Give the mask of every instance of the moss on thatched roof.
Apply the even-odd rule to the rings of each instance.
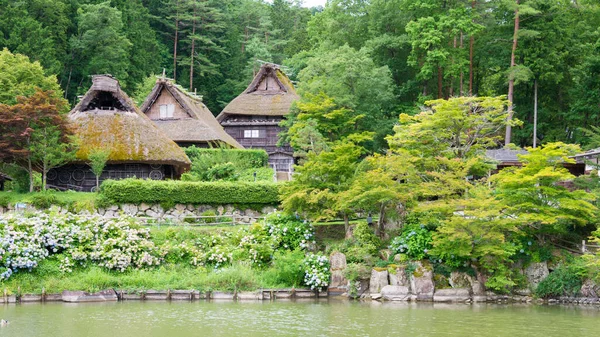
[[[294,87],[288,77],[281,71],[277,65],[271,64],[263,64],[260,70],[246,90],[226,106],[216,120],[221,121],[228,115],[246,115],[269,116],[283,116],[287,114],[293,102],[299,99]]]
[[[157,80],[156,84],[151,92],[145,100],[141,107],[142,112],[147,113],[165,89],[169,92],[187,114],[190,118],[178,119],[154,120],[153,122],[172,140],[178,142],[185,142],[196,143],[200,142],[215,143],[223,142],[234,148],[244,148],[232,137],[226,133],[214,116],[204,104],[199,97],[193,96],[183,89],[178,86],[173,84],[170,80],[161,78]]]
[[[180,171],[188,168],[192,164],[181,148],[171,140],[149,119],[137,108],[133,102],[121,89],[117,80],[109,75],[95,75],[93,79],[93,85],[71,112],[69,116],[80,142],[76,158],[80,161],[88,162],[89,153],[97,149],[110,149],[109,163],[133,163],[166,164],[176,166]]]

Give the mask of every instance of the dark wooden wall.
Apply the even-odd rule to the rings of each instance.
[[[82,164],[75,165],[71,164],[50,170],[48,173],[48,179],[47,183],[50,188],[64,189],[82,191],[90,191],[95,190],[96,182],[96,178],[89,166]],[[128,178],[135,178],[159,180],[175,178],[173,166],[167,165],[154,165],[139,163],[133,163],[131,164],[110,164],[106,166],[100,178],[100,183],[107,179],[118,180]]]

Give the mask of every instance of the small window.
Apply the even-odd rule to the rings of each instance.
[[[162,104],[164,105],[160,105],[160,118],[173,118],[174,112],[174,104]]]
[[[244,130],[244,138],[259,138],[260,132],[259,134],[259,130]]]

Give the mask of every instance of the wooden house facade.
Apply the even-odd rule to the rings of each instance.
[[[117,80],[109,75],[95,75],[93,79],[93,84],[69,115],[70,122],[79,140],[79,147],[75,162],[50,170],[47,175],[49,187],[82,191],[94,191],[96,184],[96,178],[88,165],[90,153],[99,150],[109,151],[108,162],[99,180],[111,179],[138,178],[159,180],[169,178],[177,178],[190,167],[191,163],[181,148],[171,140],[144,115],[121,88]]]
[[[294,161],[293,156],[293,150],[289,145],[277,146],[279,139],[278,135],[282,130],[279,124],[288,113],[293,102],[299,98],[289,78],[281,71],[277,65],[269,64],[264,64],[246,90],[227,105],[217,117],[217,119],[226,131],[230,135],[246,148],[255,148],[264,149],[269,155],[269,164],[279,172],[291,172]]]
[[[244,148],[226,132],[199,97],[187,92],[167,79],[162,78],[157,80],[156,84],[140,108],[147,117],[172,140],[182,147],[194,145],[198,147],[218,147],[223,145],[234,148]]]

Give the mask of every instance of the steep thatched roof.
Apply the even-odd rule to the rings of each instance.
[[[164,90],[169,92],[187,114],[189,118],[154,120],[153,121],[169,138],[176,142],[188,142],[192,143],[205,142],[209,143],[218,142],[223,142],[235,148],[244,148],[236,140],[226,133],[214,116],[202,102],[200,98],[196,96],[192,96],[184,90],[175,85],[167,79],[158,79],[153,89],[140,108],[146,114]]]
[[[171,140],[160,130],[138,109],[130,98],[121,89],[117,80],[109,75],[95,75],[93,79],[93,83],[91,87],[69,115],[80,141],[77,157],[78,161],[88,161],[88,155],[95,149],[110,149],[109,163],[130,163],[141,162],[153,164],[166,164],[176,166],[180,171],[190,167],[191,163],[181,148]]]
[[[277,116],[283,116],[288,113],[291,105],[294,101],[299,99],[291,82],[287,76],[281,71],[277,65],[271,64],[263,64],[260,70],[246,90],[227,105],[217,117],[217,121],[222,121],[226,116],[235,114],[240,115]]]

